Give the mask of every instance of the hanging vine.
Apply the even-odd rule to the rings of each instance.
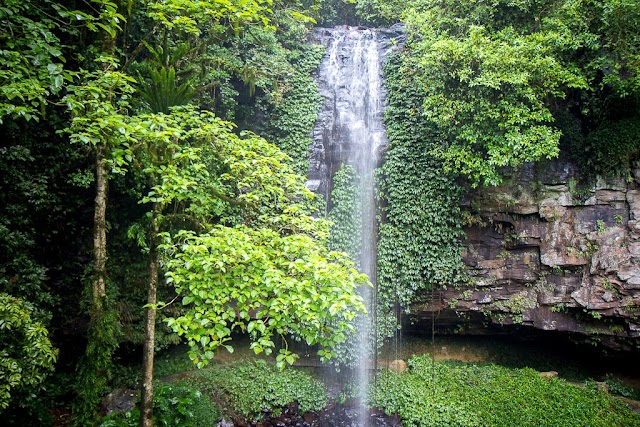
[[[386,336],[394,332],[396,326],[394,307],[398,304],[406,311],[410,311],[410,305],[430,291],[453,285],[462,281],[463,265],[460,252],[460,242],[461,234],[459,200],[461,193],[453,175],[444,172],[440,161],[428,155],[439,142],[440,138],[435,129],[427,124],[422,115],[422,97],[420,91],[412,82],[413,68],[408,65],[403,54],[396,54],[390,58],[385,69],[388,105],[385,115],[389,144],[384,163],[378,174],[378,186],[383,206],[378,245],[378,292],[379,328]]]
[[[331,202],[332,206],[327,218],[331,221],[329,240],[329,249],[344,252],[350,255],[358,267],[358,257],[361,252],[362,240],[361,236],[362,232],[362,224],[360,198],[358,186],[358,174],[354,167],[350,165],[343,165],[333,177],[333,189],[331,195]]]
[[[323,101],[317,86],[311,75],[319,66],[325,52],[324,47],[319,45],[300,44],[288,52],[287,59],[293,66],[294,70],[286,81],[286,87],[281,92],[283,98],[268,100],[273,106],[266,121],[268,127],[264,130],[263,135],[291,157],[294,170],[297,174],[306,175],[308,171],[308,151],[311,140],[311,133],[317,119],[317,115]]]

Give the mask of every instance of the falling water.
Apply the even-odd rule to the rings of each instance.
[[[358,262],[361,271],[367,274],[375,286],[376,272],[376,206],[374,192],[374,172],[380,161],[380,154],[387,141],[383,121],[385,92],[383,85],[381,66],[389,45],[386,37],[376,30],[351,27],[338,27],[317,30],[317,39],[327,47],[327,53],[320,68],[318,79],[320,90],[324,98],[324,106],[315,129],[308,186],[327,197],[330,191],[331,176],[344,164],[351,165],[357,170],[359,181],[361,224],[361,251]],[[375,304],[375,290],[367,288],[361,290],[369,313],[368,317],[358,319],[356,353],[357,387],[361,397],[365,396],[369,383],[375,344],[374,322]],[[363,426],[368,425],[363,412],[357,424]]]

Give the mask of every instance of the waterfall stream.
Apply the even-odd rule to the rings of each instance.
[[[382,64],[390,48],[389,37],[378,30],[343,26],[330,29],[317,29],[315,38],[326,47],[326,55],[320,67],[318,81],[320,91],[324,98],[324,106],[314,130],[314,142],[312,146],[308,186],[329,200],[332,176],[343,165],[353,166],[357,174],[357,184],[359,195],[358,222],[361,226],[358,258],[356,261],[361,271],[368,275],[375,288],[361,289],[369,315],[356,320],[357,334],[348,345],[353,352],[357,387],[360,396],[364,396],[368,388],[375,351],[375,325],[376,233],[377,227],[374,171],[379,164],[382,150],[387,142],[383,119],[385,96],[382,74]],[[363,411],[358,424],[362,426],[368,425]]]

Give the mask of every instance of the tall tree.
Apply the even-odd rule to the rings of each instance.
[[[125,18],[118,10],[118,4],[109,0],[93,0],[87,12],[80,10],[68,10],[61,5],[57,6],[59,16],[80,21],[90,30],[99,33],[96,61],[101,67],[92,72],[82,70],[76,74],[74,84],[68,87],[68,94],[64,99],[73,117],[67,129],[72,142],[90,147],[94,155],[95,166],[95,192],[93,217],[92,250],[93,255],[87,350],[79,366],[80,377],[77,389],[79,398],[74,409],[74,425],[93,425],[97,420],[97,408],[100,396],[110,378],[112,355],[117,346],[117,320],[115,312],[109,308],[107,260],[107,208],[110,171],[119,172],[131,159],[128,149],[129,138],[126,130],[128,118],[128,97],[134,92],[131,84],[134,80],[118,70],[118,61],[116,57],[116,37]]]

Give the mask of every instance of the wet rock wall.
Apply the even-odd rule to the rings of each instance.
[[[462,255],[469,274],[469,283],[449,287],[432,295],[428,295],[412,308],[414,323],[429,319],[437,311],[440,326],[477,332],[491,326],[522,325],[542,330],[571,332],[617,348],[640,348],[640,169],[634,170],[630,178],[597,178],[587,182],[580,180],[577,168],[569,162],[554,161],[535,165],[527,165],[498,187],[468,191],[462,203],[466,223]]]

